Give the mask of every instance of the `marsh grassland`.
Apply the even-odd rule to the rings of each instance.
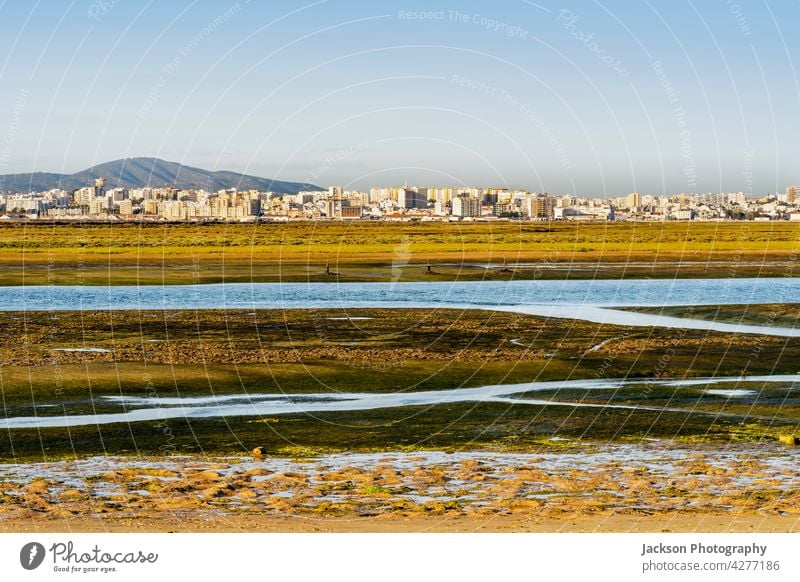
[[[660,223],[385,223],[310,222],[262,224],[78,224],[16,223],[0,225],[0,267],[5,285],[70,285],[179,284],[220,282],[321,281],[376,281],[550,279],[783,276],[797,276],[798,226],[787,222],[743,222],[737,223],[664,222]]]

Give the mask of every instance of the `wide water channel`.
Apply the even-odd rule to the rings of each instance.
[[[793,337],[800,336],[800,329],[703,321],[621,311],[618,307],[729,304],[800,303],[800,278],[750,278],[746,279],[715,279],[548,281],[392,283],[254,283],[146,286],[50,286],[0,287],[0,311],[60,310],[239,309],[335,309],[352,310],[364,308],[481,309],[515,312],[541,316],[567,318],[619,325],[668,327],[739,333],[752,333]]]

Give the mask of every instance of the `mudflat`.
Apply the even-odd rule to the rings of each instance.
[[[624,445],[585,443],[582,448],[533,453],[480,450],[328,454],[305,458],[265,457],[98,457],[42,463],[7,464],[0,467],[0,528],[9,531],[535,531],[797,531],[800,527],[800,473],[796,469],[796,448],[776,443],[689,446],[665,442]]]

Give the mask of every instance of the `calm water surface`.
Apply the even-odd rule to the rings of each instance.
[[[0,310],[144,309],[326,308],[369,307],[433,307],[437,306],[510,307],[531,305],[642,306],[800,302],[800,279],[786,278],[743,279],[623,280],[554,281],[379,283],[255,283],[147,286],[50,286],[0,287]]]
[[[791,337],[800,336],[800,329],[721,323],[625,312],[613,309],[617,307],[727,304],[800,303],[800,278],[752,278],[747,279],[717,279],[548,281],[381,283],[243,283],[231,284],[97,287],[83,286],[0,287],[0,311],[47,310],[250,309],[355,309],[364,308],[489,309],[621,325],[671,327],[727,332],[765,334]]]

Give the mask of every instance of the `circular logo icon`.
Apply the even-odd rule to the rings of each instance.
[[[45,557],[45,549],[43,545],[37,542],[30,542],[23,546],[20,552],[20,562],[23,568],[27,570],[33,570],[40,566]]]

